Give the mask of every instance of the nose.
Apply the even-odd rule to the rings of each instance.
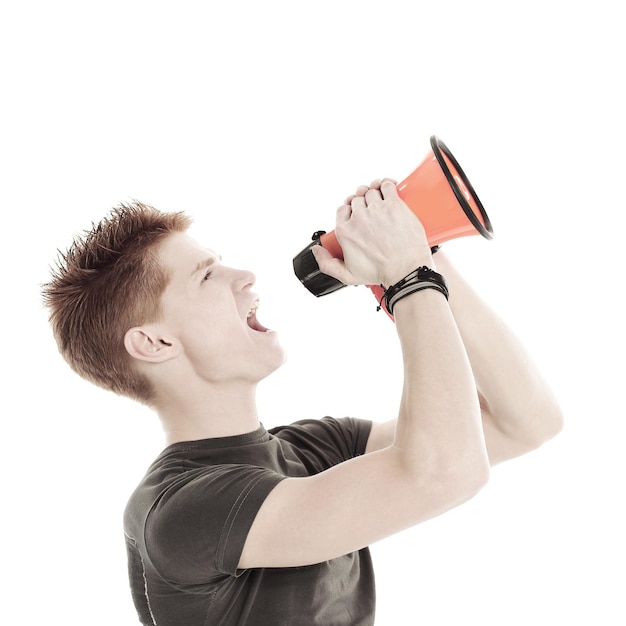
[[[250,288],[255,284],[256,280],[256,276],[249,270],[245,270],[233,269],[233,283],[235,290],[242,290]]]

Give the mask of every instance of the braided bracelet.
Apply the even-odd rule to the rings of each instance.
[[[421,266],[390,287],[386,289],[379,303],[377,310],[381,310],[383,301],[387,310],[392,315],[395,304],[401,299],[424,289],[434,289],[440,292],[448,299],[449,295],[448,289],[445,280],[442,275],[425,266]]]

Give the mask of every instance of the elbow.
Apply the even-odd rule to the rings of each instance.
[[[519,406],[516,411],[505,414],[483,413],[483,424],[492,436],[487,437],[492,465],[534,451],[558,435],[564,427],[564,416],[558,404],[551,398],[540,398],[533,402]]]
[[[441,498],[442,512],[455,508],[464,504],[475,497],[488,484],[490,477],[490,464],[486,458],[473,464],[444,469],[434,482],[439,485],[439,491]]]
[[[563,430],[564,426],[564,417],[560,409],[558,407],[554,410],[553,410],[549,420],[547,421],[545,431],[543,435],[542,444],[549,440],[555,437]]]
[[[449,457],[447,463],[441,468],[444,476],[448,474],[459,487],[462,493],[469,498],[474,496],[486,486],[490,479],[491,473],[491,465],[485,441],[482,435],[467,439],[464,447],[457,449],[455,457]]]
[[[458,481],[461,486],[465,499],[470,499],[479,493],[488,483],[490,479],[491,467],[486,450],[485,454],[474,460],[470,463],[461,468],[458,474]]]
[[[491,467],[486,450],[475,451],[464,458],[460,458],[440,466],[436,470],[436,475],[432,475],[434,483],[438,485],[444,498],[447,502],[447,508],[453,508],[475,497],[488,483],[490,479]]]
[[[554,404],[548,413],[548,431],[546,435],[546,441],[556,436],[563,430],[565,423],[564,415],[558,404]]]
[[[457,448],[454,454],[450,454],[448,448],[430,446],[422,450],[423,454],[407,455],[395,446],[386,449],[385,453],[396,453],[397,475],[403,478],[397,483],[403,485],[404,496],[400,499],[411,517],[405,527],[412,526],[442,514],[463,504],[476,496],[489,482],[491,469],[485,447],[476,442],[472,447],[468,445],[461,449]]]
[[[534,427],[527,437],[526,444],[529,450],[538,448],[558,435],[564,429],[564,416],[559,406],[555,404],[551,404],[537,409],[535,413],[536,417],[533,421]]]

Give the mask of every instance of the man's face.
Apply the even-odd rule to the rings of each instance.
[[[256,279],[251,272],[234,269],[221,264],[221,257],[216,253],[201,246],[186,233],[170,234],[159,250],[159,260],[169,273],[170,279],[161,299],[162,316],[159,325],[170,335],[179,341],[196,374],[208,381],[236,380],[257,382],[279,367],[286,359],[276,333],[264,328],[256,319],[257,295],[251,291]]]

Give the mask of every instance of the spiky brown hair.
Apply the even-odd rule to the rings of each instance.
[[[126,330],[138,325],[159,320],[160,298],[168,282],[168,274],[158,262],[157,247],[169,233],[186,231],[192,220],[182,212],[164,213],[149,205],[136,201],[113,208],[109,215],[76,238],[65,254],[60,251],[56,263],[51,269],[52,279],[42,287],[43,300],[50,313],[49,318],[60,353],[79,375],[101,387],[148,404],[153,400],[153,391],[149,381],[134,368],[123,343]]]

